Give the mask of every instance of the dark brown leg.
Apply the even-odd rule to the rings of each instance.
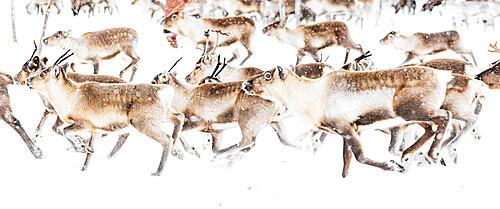
[[[344,140],[343,145],[343,156],[344,164],[342,173],[342,177],[344,178],[348,175],[350,164],[352,157],[352,151],[348,143]]]
[[[98,133],[92,133],[89,142],[89,147],[93,149],[94,142],[102,137],[102,134]],[[88,152],[86,155],[86,158],[83,167],[82,166],[81,171],[83,171],[87,170],[90,159],[91,159],[92,153]]]
[[[13,128],[20,136],[28,147],[28,148],[31,152],[35,158],[39,159],[43,158],[43,155],[41,149],[36,146],[26,133],[19,121],[19,120],[12,115],[12,111],[9,105],[8,107],[1,107],[0,110],[0,118],[3,120]]]
[[[120,135],[118,140],[111,152],[109,153],[108,158],[110,158],[114,157],[114,156],[121,148],[127,139],[130,134],[128,133]]]

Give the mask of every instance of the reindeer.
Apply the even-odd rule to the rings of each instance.
[[[348,166],[352,152],[360,163],[371,165],[382,169],[404,172],[405,168],[394,161],[380,162],[372,160],[364,156],[357,132],[359,126],[368,125],[378,121],[393,119],[403,119],[407,121],[420,121],[426,132],[416,143],[425,142],[435,134],[435,140],[429,152],[431,159],[435,160],[434,151],[440,143],[451,116],[449,111],[439,109],[444,100],[446,84],[451,78],[451,72],[438,71],[425,67],[406,67],[402,69],[395,69],[361,72],[333,71],[317,79],[308,79],[299,77],[289,70],[278,67],[278,68],[253,77],[245,82],[242,87],[249,95],[255,94],[273,97],[279,101],[319,129],[332,133],[338,133],[343,137],[345,150],[344,155],[344,168],[343,177],[347,175]],[[412,154],[418,146],[410,147],[405,157]],[[434,124],[439,128],[434,132],[432,128]],[[308,99],[303,99],[304,94],[309,95]],[[397,124],[401,124],[400,120]]]
[[[31,0],[26,6],[26,10],[28,14],[32,14],[33,10],[36,10],[37,13],[41,13],[42,15],[45,13],[44,8],[47,8],[49,3],[49,0]],[[52,5],[56,7],[58,11],[57,13],[58,15],[61,11],[62,5],[62,1],[60,0],[52,0]]]
[[[398,0],[396,4],[392,6],[395,8],[395,13],[397,13],[402,9],[405,7],[409,8],[408,9],[408,13],[413,15],[415,14],[416,2],[415,0]]]
[[[329,46],[337,45],[346,48],[346,54],[344,62],[346,64],[350,50],[351,49],[355,49],[363,53],[361,45],[354,43],[351,38],[346,24],[338,21],[329,21],[306,25],[302,24],[293,29],[288,28],[284,26],[277,21],[263,29],[263,32],[267,35],[275,37],[279,40],[292,45],[298,50],[297,59],[297,64],[300,63],[306,52],[310,54],[317,63],[319,60],[318,51]]]
[[[327,19],[332,19],[332,16],[334,19],[336,14],[345,15],[347,14],[349,16],[349,20],[353,15],[358,15],[355,10],[356,2],[353,0],[306,0],[308,1],[304,1],[304,4],[308,9],[309,7],[316,16],[325,15],[327,15]]]
[[[161,1],[155,0],[135,0],[131,3],[132,5],[141,6],[146,10],[151,12],[151,18],[153,18],[155,13],[159,11],[163,10],[164,5]]]
[[[13,84],[13,78],[9,75],[0,71],[0,118],[12,127],[20,136],[28,147],[28,148],[35,158],[40,159],[44,156],[43,155],[41,149],[37,147],[34,143],[26,133],[18,119],[14,117],[12,109],[10,105],[10,99],[7,86]]]
[[[135,75],[137,68],[137,62],[140,60],[135,51],[137,46],[138,38],[137,33],[135,30],[128,28],[112,28],[99,31],[85,33],[78,38],[69,37],[69,31],[59,31],[48,37],[43,40],[44,44],[51,46],[62,48],[67,47],[74,50],[77,58],[82,61],[92,63],[94,68],[94,75],[99,73],[99,61],[110,59],[122,52],[124,53],[132,59],[131,63],[119,73],[120,78],[122,78],[125,71],[132,67],[132,73],[130,79],[131,82]]]
[[[422,11],[430,10],[429,11],[431,12],[435,6],[438,6],[442,4],[443,2],[443,0],[428,0],[422,7]]]
[[[132,127],[161,144],[163,148],[163,153],[157,171],[151,175],[160,175],[170,150],[171,139],[176,140],[182,128],[181,124],[184,119],[184,115],[175,111],[171,106],[172,98],[174,94],[172,87],[164,85],[138,84],[103,84],[92,82],[78,84],[67,78],[65,70],[59,66],[57,60],[54,65],[43,70],[35,76],[29,77],[26,81],[29,87],[38,91],[48,98],[59,116],[65,123],[71,124],[63,129],[63,134],[67,139],[81,133],[92,133],[88,146],[92,147],[94,141],[101,136],[103,132],[115,132],[128,127]],[[162,122],[174,122],[174,131],[171,137],[162,130]],[[87,158],[82,169],[84,171],[92,153],[87,152]]]
[[[44,69],[48,59],[45,57],[41,59],[37,56],[33,56],[37,50],[36,43],[35,48],[31,58],[24,64],[21,71],[16,75],[14,79],[16,83],[22,85],[26,85],[25,80],[30,77],[35,75]],[[111,76],[105,75],[87,75],[70,72],[67,72],[66,75],[68,78],[77,83],[93,82],[104,83],[126,83],[122,79]],[[33,140],[36,141],[42,137],[42,131],[46,121],[50,115],[57,115],[55,109],[51,104],[48,98],[43,95],[39,93],[40,98],[45,106],[46,108],[40,121],[35,131],[34,135]],[[58,116],[54,125],[53,123],[52,129],[56,134],[63,135],[61,128],[64,124],[62,120]],[[91,148],[86,146],[81,147],[87,151],[92,152]],[[130,135],[127,133],[126,134],[122,134],[118,137],[127,137]],[[67,66],[63,65],[62,67],[66,69]],[[73,145],[72,141],[69,142]]]
[[[174,87],[175,93],[173,103],[173,107],[177,110],[184,113],[185,119],[183,127],[183,131],[194,130],[210,133],[212,137],[212,150],[216,155],[216,157],[227,156],[241,152],[248,152],[255,144],[256,137],[261,129],[269,125],[275,130],[281,143],[285,145],[301,149],[301,148],[288,140],[281,123],[277,117],[281,116],[284,110],[280,103],[255,95],[246,95],[241,88],[243,81],[239,81],[223,83],[207,83],[199,85],[192,85],[185,83],[178,79],[171,73],[159,73],[152,81],[153,84],[165,84]],[[221,149],[220,146],[220,134],[227,128],[220,125],[237,123],[242,133],[242,140],[236,145]]]
[[[433,33],[415,33],[411,35],[407,36],[403,35],[398,32],[392,31],[387,34],[384,38],[380,40],[380,44],[392,46],[398,49],[406,51],[407,57],[405,61],[402,64],[406,63],[415,57],[420,59],[422,62],[422,56],[426,55],[430,55],[447,50],[451,50],[460,55],[467,61],[469,60],[463,54],[467,54],[471,56],[473,60],[475,65],[477,65],[475,58],[472,51],[473,50],[465,49],[462,44],[462,40],[459,35],[457,31],[452,30],[448,31]]]
[[[104,7],[104,13],[105,13],[107,9],[111,15],[113,12],[113,7],[117,9],[118,12],[118,8],[115,3],[114,0],[71,0],[71,6],[74,17],[75,16],[79,15],[81,8],[85,7],[85,6],[89,8],[88,11],[90,16],[91,14],[94,15],[94,8],[100,4],[105,4]]]
[[[490,89],[500,89],[500,60],[497,60],[486,70],[480,73],[475,76],[475,79],[480,80],[490,87]]]
[[[198,19],[185,15],[181,12],[176,12],[169,15],[161,22],[168,28],[174,28],[182,35],[186,37],[195,43],[195,45],[205,45],[206,41],[205,37],[203,36],[203,32],[209,30],[209,29],[221,31],[228,36],[224,35],[220,37],[220,42],[212,39],[209,42],[208,46],[228,46],[238,42],[242,44],[247,49],[247,55],[239,65],[243,64],[252,56],[253,52],[251,48],[251,41],[255,34],[255,22],[250,18],[241,16],[218,18],[204,18]],[[240,57],[236,50],[233,52],[233,57],[227,61],[231,62]]]

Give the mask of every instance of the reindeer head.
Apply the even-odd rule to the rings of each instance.
[[[219,36],[219,34],[228,36],[229,34],[221,32],[220,30],[210,30],[205,31],[206,38],[205,47],[202,55],[197,62],[194,70],[184,78],[188,83],[195,84],[199,83],[203,78],[210,76],[210,70],[213,69],[216,65],[219,66],[220,64],[220,55],[218,55],[218,59],[216,64],[214,57],[216,56],[215,51],[217,47]],[[210,42],[209,36],[210,32],[215,32],[217,36],[214,46],[210,51],[209,49],[211,44],[209,44]]]
[[[264,26],[263,32],[264,34],[272,36],[275,36],[276,32],[277,31],[283,28],[284,28],[284,24],[278,20],[277,20],[272,23],[265,27]]]
[[[273,95],[277,95],[270,92],[279,91],[286,88],[284,82],[292,72],[288,69],[278,66],[275,68],[258,75],[253,76],[242,84],[242,88],[248,95],[256,94],[268,96]]]
[[[169,70],[161,73],[155,76],[151,82],[153,84],[170,84],[171,79],[170,76],[174,76],[175,78],[176,73],[170,71],[172,71],[172,70],[182,58],[181,56],[174,64],[173,64]]]
[[[500,60],[498,60],[495,62],[491,64],[493,65],[486,70],[480,73],[475,76],[475,79],[483,81],[486,84],[491,88],[494,89],[500,89]]]
[[[170,15],[165,17],[161,22],[162,25],[168,28],[175,27],[178,21],[184,19],[185,16],[184,15],[182,12],[175,12]]]
[[[43,38],[43,43],[48,46],[57,46],[61,47],[64,46],[65,43],[69,36],[70,31],[69,30],[67,31],[58,31],[52,35],[44,39]]]
[[[55,61],[53,65],[42,70],[26,79],[26,85],[35,90],[42,92],[47,92],[53,88],[57,88],[58,84],[65,81],[66,69],[61,67],[60,68],[59,64],[74,54],[67,55],[70,50],[69,50],[60,57]]]
[[[395,31],[392,31],[388,33],[384,38],[380,40],[380,43],[384,45],[391,45],[394,41],[400,37],[401,37],[400,33]]]
[[[41,59],[37,56],[35,56],[37,49],[36,42],[35,45],[35,50],[34,50],[32,55],[29,60],[26,61],[23,66],[21,71],[14,77],[14,79],[16,83],[21,85],[25,85],[25,80],[36,73],[45,68],[45,64],[47,63],[48,59],[45,57]]]
[[[211,75],[204,77],[198,84],[200,85],[206,83],[219,83],[221,82],[218,76],[223,70],[226,66],[227,65],[225,57],[223,63],[223,64],[220,61],[220,56],[219,54],[217,64],[213,71]],[[222,67],[220,66],[222,64]]]

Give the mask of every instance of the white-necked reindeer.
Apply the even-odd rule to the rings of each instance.
[[[25,80],[30,77],[35,75],[40,72],[46,68],[45,66],[48,60],[46,57],[41,59],[37,56],[34,56],[37,48],[35,43],[35,50],[29,60],[25,62],[23,66],[21,71],[16,75],[14,79],[16,83],[22,85],[26,85]],[[126,83],[122,79],[111,76],[105,75],[87,75],[70,72],[67,72],[66,75],[69,79],[77,83],[93,82],[104,83]],[[57,115],[57,114],[54,108],[51,104],[48,98],[43,95],[39,93],[40,98],[45,106],[46,108],[40,121],[35,131],[33,139],[35,142],[42,137],[42,131],[46,121],[50,115]],[[58,116],[54,125],[53,123],[52,129],[56,134],[62,135],[61,128],[64,124],[62,120]],[[127,133],[125,134],[121,134],[120,137],[127,137],[130,135]],[[92,151],[90,147],[85,147],[81,147],[88,150],[86,151]],[[74,143],[70,140],[70,142],[74,147]]]
[[[275,130],[281,143],[285,145],[299,148],[301,148],[288,140],[281,121],[275,118],[283,114],[284,109],[281,104],[275,102],[257,95],[246,95],[241,88],[243,81],[239,81],[222,83],[207,83],[199,85],[190,85],[178,79],[171,73],[161,73],[154,78],[152,82],[155,84],[164,84],[175,87],[175,94],[173,102],[173,107],[186,115],[183,127],[183,131],[192,130],[199,130],[205,132],[210,133],[212,137],[212,151],[218,156],[225,156],[234,154],[241,151],[246,152],[250,150],[255,144],[257,134],[265,127],[269,125]],[[238,144],[222,149],[220,147],[220,134],[229,127],[219,126],[226,124],[234,124],[236,123],[242,132],[242,139]]]
[[[10,105],[10,99],[7,86],[13,84],[13,78],[9,75],[0,71],[0,118],[15,130],[23,140],[32,154],[35,158],[39,159],[43,157],[41,149],[36,146],[26,133],[18,119],[14,117],[12,109]]]
[[[363,53],[363,50],[359,44],[355,44],[352,40],[347,26],[345,23],[337,21],[329,21],[305,25],[303,24],[294,29],[291,29],[284,26],[278,21],[276,21],[263,29],[263,32],[267,35],[275,37],[279,40],[287,43],[293,46],[298,50],[297,57],[297,64],[300,63],[306,52],[312,56],[316,62],[319,62],[320,58],[317,53],[321,49],[335,45],[341,46],[346,48],[346,56],[344,62],[346,64],[350,50],[350,49],[354,49]]]
[[[45,14],[43,13],[47,12],[44,10],[48,7],[49,1],[50,0],[31,0],[26,6],[26,10],[28,14],[32,14],[35,9],[37,13]],[[52,0],[52,6],[55,6],[58,11],[57,13],[58,15],[61,11],[63,5],[62,4],[62,0]]]
[[[77,38],[71,37],[69,35],[69,31],[59,31],[48,37],[42,40],[45,45],[63,48],[69,48],[74,51],[76,57],[83,62],[92,62],[94,69],[94,74],[98,74],[99,70],[99,61],[110,59],[122,52],[132,59],[131,63],[119,73],[120,78],[122,78],[125,71],[132,67],[132,73],[130,79],[131,82],[135,75],[139,58],[136,53],[136,49],[138,40],[138,36],[135,30],[128,28],[112,28],[93,32],[88,32]]]
[[[174,90],[171,86],[144,84],[101,84],[93,82],[78,84],[67,78],[65,70],[59,67],[57,61],[54,65],[43,70],[38,74],[27,79],[27,85],[45,95],[50,101],[60,118],[66,123],[71,124],[63,129],[64,137],[71,137],[81,133],[91,133],[90,148],[95,140],[100,137],[102,132],[116,132],[128,127],[132,127],[161,144],[163,148],[162,156],[157,171],[151,175],[160,175],[169,153],[172,137],[162,130],[162,123],[170,121],[174,123],[173,141],[177,139],[182,128],[183,114],[175,111],[171,106]],[[87,158],[83,168],[85,169],[92,153],[87,153]]]
[[[201,48],[205,46],[206,40],[203,32],[211,29],[221,31],[229,35],[225,36],[220,36],[218,42],[215,37],[211,36],[209,42],[208,47],[227,46],[240,42],[247,50],[247,55],[240,64],[244,64],[249,59],[253,53],[251,46],[251,42],[255,34],[255,22],[250,18],[241,16],[218,18],[204,18],[198,19],[194,17],[188,16],[181,12],[176,12],[166,17],[163,21],[164,25],[168,28],[174,28],[182,35],[188,38],[197,46]],[[229,62],[238,59],[239,55],[235,48],[233,52],[233,57],[227,61]],[[209,51],[212,49],[206,49]]]
[[[398,32],[392,31],[387,34],[384,38],[380,40],[380,43],[384,45],[388,45],[406,52],[407,56],[406,60],[401,64],[404,64],[414,58],[419,58],[422,62],[422,56],[429,55],[448,50],[454,51],[456,53],[461,55],[464,59],[468,61],[468,59],[463,54],[467,54],[471,56],[475,65],[477,65],[475,58],[473,54],[472,50],[464,48],[460,36],[458,32],[453,30],[441,32],[433,33],[415,33],[411,35],[407,36],[403,35]]]
[[[425,67],[406,67],[402,69],[379,70],[363,72],[333,71],[318,79],[300,78],[289,70],[278,67],[278,68],[253,77],[245,82],[242,87],[247,93],[274,97],[290,109],[318,128],[327,132],[340,134],[344,140],[344,169],[343,176],[347,175],[348,166],[352,152],[360,163],[371,165],[387,170],[405,171],[404,167],[392,161],[386,162],[378,162],[365,157],[357,133],[359,126],[368,125],[378,121],[393,119],[403,119],[407,121],[420,121],[426,132],[417,142],[425,142],[435,134],[435,139],[430,151],[430,158],[435,159],[433,152],[439,145],[451,117],[450,112],[439,108],[443,103],[446,91],[446,84],[451,78],[451,72],[439,71]],[[407,152],[405,157],[410,156],[416,147],[410,147],[411,152]],[[434,124],[439,128],[434,132],[432,128]],[[304,99],[304,95],[308,95],[308,99]],[[401,124],[401,120],[395,124]]]

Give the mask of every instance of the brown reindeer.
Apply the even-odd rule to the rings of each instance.
[[[181,12],[175,12],[163,20],[163,24],[168,28],[174,28],[182,35],[186,37],[199,47],[207,45],[208,47],[227,46],[240,42],[247,50],[247,55],[239,65],[243,64],[252,56],[253,52],[251,48],[251,42],[255,34],[255,22],[250,18],[241,16],[218,18],[203,18],[199,19],[185,15]],[[210,30],[209,29],[221,31],[229,35],[225,36],[220,36],[218,42],[215,37],[211,37],[208,44],[204,35],[204,31]],[[233,51],[233,57],[227,61],[231,62],[239,57],[238,51]],[[207,51],[211,51],[210,47]]]
[[[163,148],[163,153],[157,171],[151,175],[160,175],[170,150],[170,143],[176,140],[182,128],[181,125],[185,115],[172,109],[171,104],[174,93],[172,87],[164,85],[138,84],[101,84],[93,82],[78,84],[67,78],[66,71],[58,66],[57,60],[54,65],[43,70],[35,76],[29,77],[26,81],[29,87],[34,89],[45,95],[50,101],[61,120],[71,125],[64,128],[63,133],[67,139],[82,133],[92,133],[88,146],[92,147],[94,141],[102,136],[102,132],[114,132],[128,127],[132,127],[161,144]],[[162,130],[162,122],[174,122],[174,131],[172,137]],[[87,152],[87,157],[83,169],[84,171],[92,153]]]
[[[328,21],[306,25],[302,24],[293,29],[288,28],[283,26],[280,22],[276,21],[263,29],[263,32],[267,35],[275,37],[279,40],[287,43],[293,46],[298,50],[297,57],[297,64],[300,63],[306,52],[312,56],[316,62],[319,62],[320,58],[317,53],[321,49],[335,45],[341,46],[346,48],[346,54],[344,62],[346,64],[350,50],[353,49],[363,52],[361,45],[354,43],[351,38],[346,24],[338,21]]]
[[[43,157],[41,149],[36,146],[26,133],[18,119],[14,117],[12,109],[10,105],[10,99],[7,86],[13,84],[13,80],[11,76],[5,73],[0,72],[0,118],[12,127],[20,136],[28,147],[28,148],[35,158],[40,159]]]
[[[395,9],[395,13],[398,13],[400,10],[405,8],[406,6],[408,9],[408,13],[411,14],[415,14],[416,2],[415,0],[400,0],[394,5],[393,5]]]
[[[212,150],[218,157],[231,155],[240,152],[248,152],[255,144],[257,135],[265,126],[270,125],[275,130],[281,143],[285,145],[300,148],[288,140],[278,116],[282,115],[284,110],[280,104],[268,99],[258,96],[253,96],[245,94],[241,88],[243,81],[239,81],[223,83],[207,83],[199,85],[193,85],[187,84],[177,79],[172,73],[161,73],[154,78],[152,83],[157,84],[165,84],[175,88],[175,94],[173,102],[173,107],[186,115],[183,127],[183,131],[192,130],[199,130],[205,132],[210,133],[212,137]],[[222,149],[220,147],[220,135],[227,127],[220,125],[237,123],[242,133],[242,139],[238,144]]]
[[[344,139],[344,169],[343,176],[347,175],[348,166],[352,152],[360,163],[371,165],[386,170],[406,171],[403,167],[393,161],[385,162],[380,162],[372,160],[364,156],[357,132],[359,126],[368,125],[378,121],[401,118],[407,121],[420,121],[426,132],[417,142],[417,144],[426,141],[435,135],[435,139],[430,151],[430,158],[435,159],[433,152],[439,145],[451,116],[449,111],[441,110],[440,107],[444,100],[446,84],[451,78],[451,72],[438,71],[425,67],[406,67],[402,69],[379,70],[363,72],[333,71],[318,79],[312,79],[300,78],[289,70],[278,68],[253,77],[245,82],[242,88],[248,93],[274,97],[283,104],[320,129],[332,133],[339,133]],[[432,125],[438,125],[438,130],[433,131]],[[310,98],[305,101],[302,97],[306,94]],[[410,147],[410,154],[414,147]]]
[[[462,44],[462,39],[460,39],[460,36],[457,31],[452,30],[448,31],[433,33],[415,33],[411,35],[407,36],[403,35],[398,32],[392,31],[387,34],[384,38],[380,40],[381,44],[395,47],[397,49],[403,50],[406,52],[407,56],[406,60],[401,64],[404,64],[414,58],[419,58],[422,62],[422,56],[426,55],[430,55],[447,50],[451,50],[460,55],[467,61],[469,60],[463,54],[467,54],[471,56],[473,60],[475,65],[477,65],[475,58],[472,51],[473,50],[465,49]]]
[[[490,87],[488,88],[495,89],[500,89],[500,60],[497,60],[487,69],[475,76],[475,79],[480,80]]]
[[[132,67],[132,73],[130,79],[131,82],[135,75],[137,68],[137,63],[139,59],[135,52],[138,40],[137,32],[135,30],[128,28],[112,28],[93,32],[88,32],[77,38],[69,37],[69,31],[59,31],[48,37],[42,40],[45,45],[63,48],[67,47],[75,51],[75,56],[80,60],[84,62],[92,62],[94,69],[94,74],[99,74],[99,61],[110,59],[122,52],[132,59],[131,63],[119,73],[120,78],[122,78],[125,71]]]

